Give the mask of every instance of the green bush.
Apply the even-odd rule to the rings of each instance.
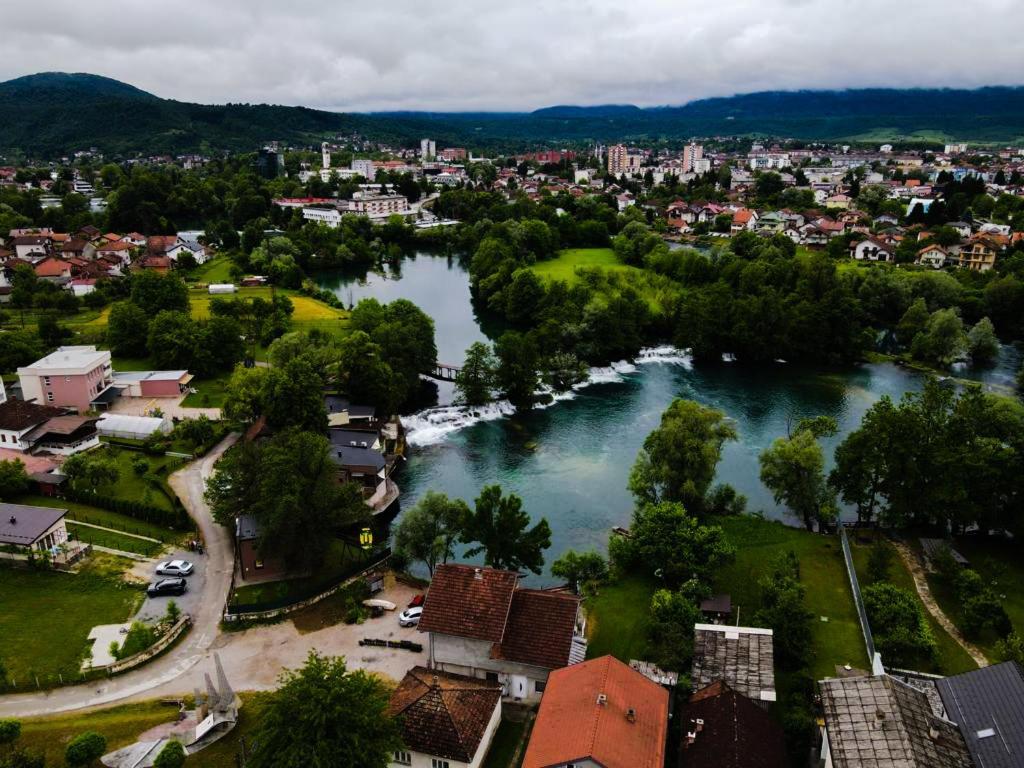
[[[878,582],[863,589],[863,598],[876,646],[883,657],[891,664],[909,668],[923,659],[932,659],[935,653],[936,643],[916,595],[909,591],[885,582]]]
[[[184,765],[186,757],[186,753],[180,742],[171,740],[167,742],[155,759],[154,764],[154,768],[180,768]]]
[[[124,642],[115,654],[118,659],[122,659],[127,658],[148,648],[156,642],[157,638],[156,631],[152,628],[140,622],[133,622],[125,638]]]
[[[18,720],[12,719],[0,719],[0,745],[9,745],[14,743],[19,738],[21,731],[21,724]]]
[[[103,735],[93,731],[87,731],[73,738],[68,744],[65,751],[65,760],[68,765],[76,768],[89,765],[103,755],[106,750],[106,739]]]

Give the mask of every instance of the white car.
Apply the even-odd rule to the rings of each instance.
[[[188,576],[192,574],[194,567],[192,563],[184,560],[173,560],[159,563],[156,568],[156,574],[160,575],[181,576]]]
[[[398,617],[399,625],[402,627],[410,627],[418,625],[420,621],[423,608],[420,606],[405,609]]]

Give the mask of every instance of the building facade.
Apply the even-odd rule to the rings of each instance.
[[[29,366],[18,368],[18,373],[24,399],[46,405],[71,408],[81,412],[89,410],[93,401],[114,383],[110,352],[98,350],[95,346],[65,346]]]

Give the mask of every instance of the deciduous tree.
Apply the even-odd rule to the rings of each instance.
[[[467,558],[483,553],[487,566],[517,571],[523,568],[539,574],[543,568],[544,558],[543,552],[551,545],[551,529],[546,519],[542,518],[531,527],[529,514],[522,508],[522,499],[514,494],[503,496],[500,486],[494,485],[483,488],[467,521],[461,539],[465,543],[477,543],[466,552]]]
[[[415,506],[404,514],[395,531],[396,549],[412,560],[424,562],[431,577],[436,566],[447,562],[454,554],[454,545],[459,539],[471,513],[467,505],[460,499],[450,499],[444,494],[429,490]]]

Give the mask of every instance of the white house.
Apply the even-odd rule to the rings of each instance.
[[[853,258],[858,261],[878,261],[891,262],[894,258],[893,253],[890,247],[880,241],[873,238],[867,238],[857,243],[853,250]]]
[[[942,247],[938,245],[930,245],[918,251],[917,257],[915,263],[922,266],[929,266],[935,269],[939,269],[945,266],[950,260],[950,254]]]
[[[478,768],[483,763],[501,720],[502,700],[501,686],[496,683],[418,666],[409,671],[391,696],[388,713],[399,720],[402,734],[403,747],[393,753],[390,768]]]

